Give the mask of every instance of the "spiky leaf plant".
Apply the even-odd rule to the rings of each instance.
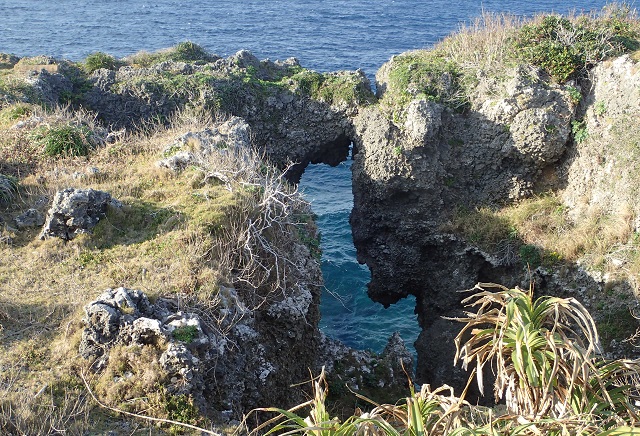
[[[509,289],[501,285],[480,283],[472,290],[474,294],[462,301],[469,307],[477,308],[475,313],[467,312],[465,317],[455,319],[466,323],[456,338],[456,361],[461,360],[464,368],[474,363],[479,389],[483,390],[483,368],[489,362],[493,363],[496,376],[494,392],[497,399],[504,398],[511,413],[535,419],[547,416],[558,418],[581,413],[604,412],[636,421],[637,409],[628,398],[634,383],[627,383],[629,378],[637,377],[637,372],[640,367],[637,361],[618,361],[605,363],[595,357],[598,336],[594,321],[584,307],[576,299],[544,296],[533,300],[533,290]]]
[[[331,418],[325,404],[328,390],[324,368],[323,368],[320,375],[313,382],[313,387],[314,397],[308,401],[288,410],[276,408],[267,408],[257,409],[257,411],[264,412],[273,412],[278,414],[275,418],[271,419],[255,429],[251,434],[256,434],[263,429],[272,426],[265,434],[276,434],[281,435],[300,434],[318,436],[344,436],[356,434],[356,428],[353,422],[356,417],[352,417],[341,423],[338,418]],[[309,416],[305,417],[300,416],[295,412],[310,406]]]
[[[18,188],[18,183],[17,179],[13,177],[0,174],[0,204],[7,204],[11,202],[17,194]]]
[[[432,390],[429,384],[424,384],[418,393],[411,387],[411,396],[406,398],[404,405],[377,405],[370,413],[358,417],[355,422],[361,434],[396,436],[444,435],[466,423],[462,412],[470,405],[466,401],[454,395],[453,389],[448,384]],[[358,396],[367,401],[371,401],[363,397]],[[366,429],[370,433],[362,433]]]

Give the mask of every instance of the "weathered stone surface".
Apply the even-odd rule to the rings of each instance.
[[[250,147],[250,127],[242,118],[232,116],[229,120],[218,123],[204,130],[195,132],[187,132],[165,148],[164,154],[170,156],[158,162],[158,166],[168,168],[176,172],[181,171],[191,165],[202,164],[215,150],[221,153],[227,150],[237,148]]]
[[[462,389],[467,378],[453,368],[453,338],[460,327],[451,322],[439,321],[440,316],[454,316],[459,313],[462,296],[456,292],[470,288],[479,281],[495,281],[508,284],[521,274],[521,265],[514,264],[512,256],[498,258],[484,253],[465,241],[442,232],[442,226],[456,209],[492,205],[528,197],[536,185],[544,182],[542,175],[564,156],[569,138],[571,121],[575,107],[563,87],[546,84],[534,69],[516,68],[507,75],[498,93],[476,95],[468,112],[457,113],[437,103],[421,100],[410,101],[405,111],[406,118],[399,127],[374,108],[361,110],[354,120],[356,153],[353,168],[354,209],[351,215],[351,224],[359,261],[367,264],[373,275],[367,291],[373,300],[388,306],[411,293],[416,296],[419,319],[423,332],[416,344],[418,353],[417,380],[435,385],[446,383]],[[380,95],[386,89],[387,66],[382,68],[376,78]]]
[[[57,193],[47,215],[46,221],[40,238],[58,237],[69,241],[81,233],[89,233],[106,214],[108,206],[121,207],[121,203],[113,199],[109,193],[88,189],[80,189],[68,188]]]
[[[152,305],[141,291],[122,288],[107,290],[85,308],[85,328],[80,346],[80,355],[92,361],[93,370],[100,371],[108,366],[110,350],[115,346],[134,347],[153,347],[160,367],[164,372],[165,386],[170,393],[191,395],[203,410],[215,410],[230,418],[240,419],[244,413],[263,404],[277,404],[290,405],[302,399],[302,390],[290,386],[308,380],[309,370],[319,371],[317,357],[320,334],[318,329],[320,285],[322,281],[318,261],[312,257],[304,243],[291,249],[300,256],[286,289],[257,302],[255,289],[240,290],[229,287],[220,287],[218,305],[206,307],[207,322],[194,313],[178,311],[174,301],[160,298]]]
[[[407,383],[407,375],[413,376],[413,357],[407,349],[398,333],[394,333],[390,338],[382,354],[378,355],[367,350],[356,350],[349,347],[340,341],[328,337],[323,334],[320,341],[317,367],[325,370],[329,380],[336,380],[341,385],[347,385],[355,390],[377,388],[405,390]]]
[[[584,130],[588,138],[573,147],[566,167],[567,175],[567,185],[562,195],[572,217],[577,219],[590,211],[599,210],[603,214],[613,213],[622,216],[640,216],[640,205],[637,200],[638,192],[636,183],[637,165],[636,126],[640,111],[640,96],[637,91],[640,80],[640,71],[635,61],[625,55],[614,60],[600,64],[592,71],[589,85],[590,92],[584,97]]]
[[[20,229],[24,229],[30,227],[37,227],[42,226],[45,222],[45,218],[43,214],[39,210],[35,209],[28,209],[28,210],[14,219],[19,230]]]
[[[242,51],[225,59],[219,58],[205,65],[195,65],[173,62],[163,62],[148,68],[121,67],[118,71],[96,70],[90,79],[94,87],[83,96],[84,103],[97,112],[106,124],[121,128],[154,117],[170,118],[177,110],[186,106],[197,104],[207,108],[218,108],[222,97],[226,104],[222,110],[245,120],[250,127],[256,143],[268,156],[270,160],[281,168],[288,168],[289,179],[297,182],[307,164],[320,162],[335,165],[347,158],[353,130],[349,116],[358,111],[356,103],[342,103],[333,105],[309,98],[305,93],[276,86],[269,87],[268,92],[257,91],[237,78],[248,71],[257,78],[277,82],[294,66],[300,66],[294,58],[282,62],[265,60],[261,61],[247,51]],[[190,95],[186,92],[169,94],[160,87],[147,84],[167,73],[188,77],[206,71],[215,73],[215,77],[200,89],[193,89],[194,95]],[[362,71],[336,73],[336,75],[352,75],[360,82],[359,87],[365,90],[370,88],[370,83]],[[179,169],[192,157],[185,154],[171,161],[166,162],[166,166]]]

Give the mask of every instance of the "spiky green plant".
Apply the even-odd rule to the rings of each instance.
[[[308,401],[288,410],[276,408],[267,408],[257,409],[257,411],[266,412],[274,412],[279,415],[255,429],[251,434],[256,434],[263,429],[272,426],[265,434],[276,434],[280,435],[301,434],[317,436],[345,436],[355,434],[357,429],[354,423],[354,417],[342,422],[336,417],[332,418],[325,405],[328,389],[326,381],[324,367],[319,375],[313,382],[313,387],[314,397]],[[295,412],[310,406],[309,416],[305,417],[300,416]]]
[[[6,204],[11,202],[15,197],[17,193],[18,183],[17,179],[13,177],[0,174],[0,204]]]
[[[454,395],[454,391],[450,386],[444,385],[432,391],[430,385],[424,384],[418,392],[411,388],[411,395],[405,399],[405,403],[401,405],[378,405],[369,413],[356,418],[355,423],[361,434],[396,436],[444,435],[466,423],[465,418],[462,412],[465,408],[469,407],[469,403]],[[372,401],[360,396],[359,397],[367,401]],[[365,428],[369,433],[364,433]]]
[[[118,63],[116,59],[111,55],[101,52],[95,52],[88,55],[82,65],[82,67],[87,74],[90,74],[99,69],[107,69],[112,70],[116,69]]]
[[[483,390],[483,367],[493,361],[496,374],[494,393],[497,399],[504,398],[511,413],[537,419],[547,416],[558,418],[583,413],[601,412],[635,421],[638,417],[636,408],[628,398],[633,384],[627,380],[636,377],[640,366],[637,361],[604,362],[596,357],[598,336],[595,324],[587,310],[574,298],[544,297],[533,300],[533,290],[509,289],[497,284],[479,284],[472,290],[474,294],[462,301],[469,307],[477,307],[476,313],[467,312],[465,317],[455,318],[466,324],[455,339],[456,361],[461,360],[464,368],[474,363],[479,389]]]

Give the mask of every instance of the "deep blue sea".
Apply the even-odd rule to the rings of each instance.
[[[143,50],[151,52],[190,39],[222,57],[246,48],[260,58],[281,59],[297,57],[303,66],[320,71],[362,68],[370,78],[380,66],[393,55],[412,49],[428,47],[484,11],[530,15],[540,12],[560,12],[600,10],[607,2],[591,0],[584,1],[424,0],[228,0],[209,1],[145,0],[0,0],[0,51],[20,56],[47,55],[79,61],[92,52],[101,51],[121,57]],[[302,178],[301,186],[319,218],[323,252],[322,265],[327,289],[322,304],[322,328],[329,335],[340,339],[353,346],[381,351],[391,333],[397,329],[411,346],[419,331],[413,309],[413,301],[407,300],[386,310],[367,299],[366,290],[369,274],[367,268],[357,264],[348,219],[352,204],[350,161],[333,168],[322,165],[311,166]]]

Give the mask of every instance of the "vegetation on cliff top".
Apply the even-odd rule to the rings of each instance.
[[[285,191],[292,197],[277,200],[293,204],[295,191],[285,185],[280,173],[263,162],[257,153],[241,156],[229,152],[211,156],[204,168],[194,165],[177,174],[156,165],[167,145],[186,132],[208,128],[217,120],[207,115],[183,113],[167,126],[147,125],[143,131],[117,136],[105,142],[105,132],[90,113],[60,109],[49,111],[20,104],[2,109],[13,121],[0,131],[0,278],[3,287],[0,296],[0,431],[21,434],[51,434],[57,428],[76,434],[110,428],[120,419],[95,407],[87,396],[80,376],[90,363],[76,357],[82,329],[82,308],[104,289],[123,286],[141,289],[152,299],[162,295],[177,295],[183,310],[212,311],[217,306],[219,285],[229,285],[238,277],[255,284],[257,292],[269,292],[279,285],[269,276],[276,268],[267,257],[254,257],[262,248],[252,245],[252,256],[244,257],[246,243],[259,245],[280,253],[298,238],[312,240],[315,230],[311,220],[281,217],[279,229],[261,221],[261,208],[271,204],[267,197]],[[207,423],[188,396],[177,396],[161,388],[165,375],[157,363],[158,355],[151,346],[136,350],[115,349],[106,371],[89,381],[102,402],[123,410],[202,425]],[[124,204],[122,209],[110,209],[91,235],[83,235],[67,242],[58,239],[40,240],[37,226],[18,230],[12,219],[30,207],[45,213],[56,191],[71,186],[107,191]],[[50,142],[40,140],[48,134],[63,148],[76,142],[65,134],[50,134],[57,127],[82,126],[83,132],[104,139],[100,144],[85,149],[81,157],[71,149],[58,153],[49,153]],[[310,217],[305,202],[299,199],[297,213]],[[246,229],[251,223],[268,227],[268,235],[260,234],[260,229]],[[229,175],[224,182],[208,177],[211,173]]]
[[[465,26],[430,49],[413,51],[396,56],[390,61],[381,105],[396,121],[402,117],[402,109],[411,99],[422,98],[445,104],[455,110],[464,110],[473,104],[476,90],[491,87],[491,82],[499,78],[516,65],[525,63],[541,68],[549,75],[550,81],[561,83],[584,77],[593,66],[602,60],[640,49],[640,23],[633,8],[627,5],[614,3],[604,8],[599,14],[579,15],[564,17],[557,15],[539,15],[530,20],[508,15],[485,14],[471,25]]]
[[[118,284],[143,287],[152,298],[162,293],[179,293],[190,304],[210,304],[231,268],[235,242],[217,240],[246,221],[246,214],[266,190],[250,183],[231,192],[224,184],[208,183],[201,169],[191,167],[177,175],[149,164],[172,137],[211,122],[188,118],[161,126],[147,126],[138,133],[109,137],[89,113],[65,111],[41,100],[37,90],[12,69],[18,60],[5,55],[0,60],[0,91],[4,97],[0,114],[0,217],[4,223],[0,236],[0,284],[0,329],[3,339],[0,357],[0,429],[13,432],[46,433],[61,428],[79,432],[107,428],[112,417],[90,407],[77,373],[83,369],[74,359],[82,327],[80,310],[91,298],[86,289],[100,290]],[[308,418],[280,409],[287,421],[272,431],[289,430],[312,434],[423,434],[434,432],[458,434],[599,432],[637,422],[637,408],[628,401],[629,386],[614,384],[634,365],[596,360],[592,347],[598,338],[588,314],[563,299],[532,301],[530,293],[502,289],[478,295],[483,310],[464,320],[472,325],[494,324],[497,329],[472,331],[472,339],[459,349],[470,364],[474,355],[482,365],[494,354],[504,365],[500,367],[517,407],[510,411],[521,415],[496,416],[488,409],[473,407],[443,388],[411,392],[404,405],[383,405],[343,423],[329,415],[324,403],[326,390],[321,380],[315,382],[316,398],[304,406],[313,408]],[[560,83],[580,77],[599,60],[638,48],[638,22],[632,10],[612,6],[597,16],[539,17],[525,24],[511,17],[489,17],[439,43],[433,50],[408,53],[395,57],[381,106],[393,112],[414,98],[426,98],[462,111],[474,104],[472,89],[514,64],[526,61],[546,70],[551,80]],[[232,76],[222,77],[205,64],[220,60],[189,41],[161,53],[136,55],[119,61],[103,53],[92,53],[81,65],[66,65],[72,87],[60,95],[65,102],[81,103],[89,75],[101,68],[112,70],[126,64],[134,68],[149,68],[164,62],[188,62],[202,68],[192,73],[159,72],[151,78],[131,80],[135,90],[173,97],[200,109],[230,109],[239,103],[239,92],[263,102],[281,90],[335,105],[372,103],[375,99],[356,75],[312,72],[294,65],[270,72],[254,67],[234,68]],[[558,198],[552,194],[500,210],[460,210],[450,227],[481,247],[518,257],[532,265],[574,260],[586,252],[607,255],[600,247],[620,246],[640,266],[638,239],[630,219],[603,215],[579,224],[569,222]],[[121,212],[112,210],[91,236],[82,236],[68,243],[57,240],[39,241],[36,229],[16,231],[10,221],[29,204],[44,207],[57,189],[71,184],[107,190],[127,205]],[[114,365],[94,386],[103,400],[130,411],[146,409],[157,416],[202,423],[189,399],[173,396],[155,387],[162,376],[152,365],[132,376],[125,389],[113,387],[113,379],[158,357],[147,349],[137,353],[115,352]],[[560,314],[587,327],[584,341],[573,342]],[[570,353],[577,364],[575,373],[563,366]],[[542,313],[556,317],[537,324],[529,322]],[[41,58],[21,60],[23,64],[50,62]],[[252,170],[264,176],[264,166],[258,165]],[[565,405],[560,414],[549,405]],[[306,221],[295,228],[308,232]]]

